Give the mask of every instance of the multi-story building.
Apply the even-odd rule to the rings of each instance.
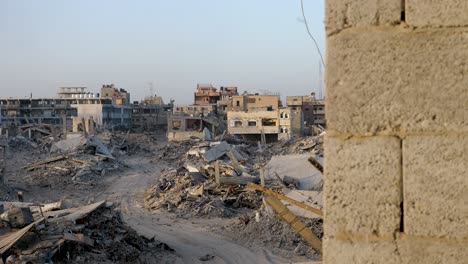
[[[301,115],[298,116],[291,108],[282,107],[279,95],[271,95],[245,94],[232,97],[232,105],[228,108],[231,110],[227,112],[228,128],[228,132],[233,135],[237,135],[249,140],[260,140],[263,133],[265,138],[268,142],[279,140],[289,139],[294,135],[293,124],[297,118],[301,119]]]
[[[158,96],[149,96],[140,102],[136,101],[132,106],[133,111],[132,120],[132,129],[138,131],[150,131],[161,130],[166,128],[168,123],[168,115],[172,112],[173,102],[172,100],[170,104],[164,104],[162,97]]]
[[[293,129],[298,132],[302,127],[304,134],[310,134],[312,126],[317,125],[326,126],[325,111],[325,100],[319,100],[315,98],[315,93],[311,93],[311,95],[303,96],[287,96],[286,105],[298,114],[301,112],[303,116],[302,122],[300,124],[297,120],[293,125]]]
[[[2,119],[2,127],[7,128],[14,126],[18,126],[35,123],[39,124],[62,125],[64,115],[67,121],[67,128],[76,127],[73,123],[80,122],[81,118],[92,119],[97,125],[109,125],[130,127],[132,111],[130,105],[116,105],[111,98],[106,98],[98,97],[98,94],[90,93],[85,91],[84,87],[60,87],[57,98],[36,98],[20,99],[16,98],[0,99],[0,108]]]
[[[112,99],[114,104],[119,105],[129,105],[131,101],[130,100],[130,94],[126,90],[121,88],[117,89],[114,84],[109,84],[111,85],[102,85],[100,97],[103,98]]]
[[[279,107],[281,107],[281,101],[279,95],[270,95],[248,94],[244,94],[242,95],[238,95],[232,96],[232,103],[228,111],[249,111],[249,109],[260,108],[267,108],[273,110],[278,110]]]

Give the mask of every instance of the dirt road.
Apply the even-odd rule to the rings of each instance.
[[[289,261],[273,255],[266,249],[250,249],[234,243],[225,238],[209,232],[207,227],[214,225],[222,225],[224,220],[199,220],[193,221],[176,218],[166,213],[152,214],[139,205],[138,198],[147,187],[158,178],[160,169],[157,165],[149,163],[149,160],[141,157],[131,157],[125,161],[131,167],[115,177],[110,178],[110,187],[102,194],[103,198],[120,202],[122,213],[126,222],[139,233],[149,238],[153,237],[167,244],[174,249],[179,257],[177,263],[289,263]]]

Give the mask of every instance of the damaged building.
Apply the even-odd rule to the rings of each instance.
[[[312,133],[313,126],[319,125],[324,128],[326,127],[325,110],[325,99],[316,99],[315,93],[311,93],[311,95],[303,96],[286,96],[286,105],[294,111],[296,115],[302,115],[301,119],[296,119],[293,125],[294,132],[298,133],[302,130],[304,134],[309,135]]]
[[[216,135],[217,127],[220,125],[213,118],[182,115],[170,115],[169,119],[168,124],[167,136],[169,141],[178,141],[187,140],[191,138],[197,138],[202,139],[207,137],[211,138],[212,136]]]
[[[296,113],[290,108],[286,107],[282,107],[279,95],[273,95],[245,94],[232,97],[232,104],[227,114],[228,132],[232,135],[238,135],[249,140],[260,140],[263,133],[266,141],[270,142],[279,140],[290,139],[294,134],[300,135],[302,130],[296,131],[292,128],[297,119],[302,120],[302,115]],[[301,122],[298,123],[300,127]]]
[[[189,105],[177,105],[173,107],[173,112],[168,118],[168,130],[167,134],[170,141],[175,141],[187,139],[191,137],[203,138],[204,134],[203,131],[205,126],[209,132],[215,134],[217,130],[222,132],[226,122],[226,112],[227,107],[232,101],[232,97],[238,94],[237,87],[226,87],[222,86],[218,89],[209,84],[198,84],[194,94],[194,103]]]
[[[168,122],[168,117],[172,111],[173,107],[173,99],[169,104],[165,104],[161,96],[154,95],[146,97],[141,102],[135,101],[132,106],[132,129],[135,131],[147,131],[166,130]]]
[[[97,125],[106,125],[128,127],[131,125],[131,120],[132,110],[129,104],[115,104],[115,99],[111,97],[102,97],[97,93],[86,92],[86,87],[60,87],[56,98],[6,98],[0,99],[0,108],[2,119],[2,127],[4,131],[8,130],[15,131],[17,127],[30,124],[38,124],[59,125],[63,124],[64,116],[68,128],[73,128],[78,129],[80,123],[83,118],[88,119],[92,119]]]
[[[197,87],[194,93],[194,99],[193,104],[187,105],[178,105],[174,107],[174,113],[178,114],[183,113],[196,116],[201,115],[206,116],[210,114],[221,115],[225,115],[226,112],[232,101],[232,97],[238,95],[237,87],[232,86],[228,87],[226,86],[222,86],[218,89],[214,87],[210,84],[197,84]]]

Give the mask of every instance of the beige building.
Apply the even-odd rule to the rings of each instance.
[[[297,122],[293,125],[296,132],[302,130],[304,134],[310,134],[312,130],[310,129],[314,125],[319,125],[326,128],[325,109],[325,99],[319,99],[321,100],[315,98],[315,93],[311,93],[311,95],[303,96],[286,96],[286,105],[298,114],[302,111],[302,123]]]
[[[191,138],[196,138],[203,139],[204,135],[204,129],[208,130],[212,136],[215,136],[218,123],[211,119],[207,118],[190,116],[182,115],[171,115],[168,120],[168,124],[167,137],[169,141],[180,141],[187,140]]]
[[[115,84],[112,84],[108,85],[103,85],[101,89],[101,93],[99,97],[107,99],[112,99],[114,104],[119,105],[128,105],[131,103],[130,98],[130,93],[128,93],[125,89],[119,88],[115,88]]]
[[[208,104],[206,105],[178,105],[174,107],[173,111],[174,115],[182,115],[184,114],[192,116],[207,116],[208,114],[216,112],[216,105]]]
[[[243,95],[239,96],[233,96],[231,111],[227,111],[227,120],[228,132],[233,135],[237,135],[249,140],[259,140],[264,133],[267,141],[287,140],[291,138],[295,133],[293,126],[297,119],[301,119],[301,114],[296,112],[289,108],[285,107],[280,107],[281,103],[278,95]]]
[[[277,110],[281,105],[281,103],[279,95],[271,95],[246,94],[242,95],[238,95],[232,96],[232,102],[229,111],[247,111],[260,108],[267,108],[270,110]]]

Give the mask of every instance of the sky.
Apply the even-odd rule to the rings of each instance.
[[[302,17],[300,0],[137,0],[85,0],[75,1],[53,0],[0,0],[0,97],[32,97],[53,97],[60,86],[86,86],[90,92],[98,92],[102,84],[114,84],[129,91],[133,102],[151,94],[150,87],[167,102],[173,98],[176,104],[187,104],[193,102],[193,93],[198,83],[210,83],[216,86],[237,86],[240,92],[247,91],[253,93],[266,91],[279,93],[283,96],[308,94],[320,91],[320,58],[312,41],[308,35]],[[316,39],[323,54],[325,53],[324,10],[324,0],[304,0],[306,18],[312,34]]]

